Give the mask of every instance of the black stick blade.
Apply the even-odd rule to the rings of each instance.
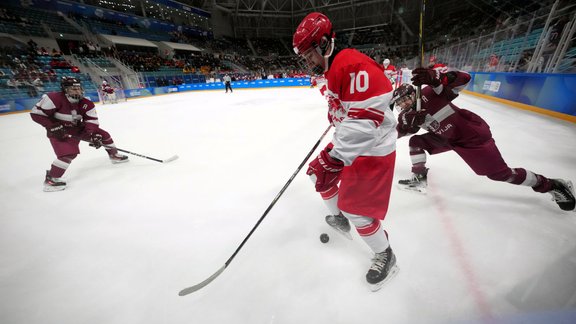
[[[198,284],[184,289],[180,291],[178,295],[181,296],[185,296],[199,290],[207,285],[211,282],[217,277],[225,270],[226,266],[227,265],[223,265],[220,269],[211,276],[202,282]]]

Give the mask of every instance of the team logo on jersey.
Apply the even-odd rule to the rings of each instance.
[[[425,122],[424,124],[425,128],[429,131],[434,132],[438,131],[440,127],[440,122],[435,119],[435,118],[428,114],[425,118]]]
[[[328,93],[325,93],[325,97],[328,102],[328,115],[330,122],[334,125],[339,123],[345,118],[346,114],[346,110],[343,106],[340,100],[334,96]]]

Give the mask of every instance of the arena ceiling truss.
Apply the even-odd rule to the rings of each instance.
[[[315,11],[323,12],[332,20],[337,32],[353,31],[363,29],[371,29],[377,31],[379,26],[384,26],[394,23],[404,24],[403,18],[394,7],[399,8],[397,2],[408,3],[412,1],[377,0],[264,0],[226,0],[222,1],[213,1],[203,4],[213,10],[221,10],[231,15],[234,31],[237,37],[287,37],[292,35],[296,26],[306,14]],[[413,27],[405,26],[412,32]]]

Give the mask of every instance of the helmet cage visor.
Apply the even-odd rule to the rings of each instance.
[[[302,70],[309,74],[317,74],[319,75],[324,73],[325,69],[325,58],[321,53],[321,49],[317,46],[312,46],[303,52],[299,53],[298,58],[298,64],[301,70]]]
[[[64,90],[66,97],[70,100],[74,102],[78,102],[80,100],[84,97],[84,92],[83,87],[79,84],[74,84],[72,85],[68,85],[64,86]]]
[[[399,112],[403,111],[407,109],[411,109],[415,108],[416,102],[416,92],[413,86],[408,84],[403,84],[398,88],[394,91],[393,96],[391,101]]]
[[[414,106],[415,102],[415,93],[412,93],[405,95],[398,98],[395,102],[395,106],[398,111],[403,111],[409,109],[410,109]]]

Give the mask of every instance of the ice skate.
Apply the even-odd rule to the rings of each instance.
[[[110,161],[114,164],[128,162],[128,156],[117,153],[113,153],[115,154],[109,154]]]
[[[352,240],[352,237],[350,233],[351,226],[347,218],[340,213],[341,214],[335,215],[327,215],[325,218],[326,223],[339,233],[343,235],[345,237],[350,240]]]
[[[427,193],[427,171],[426,173],[420,174],[413,173],[411,179],[399,180],[398,185],[399,188],[406,191],[410,191],[425,194]]]
[[[552,200],[556,202],[561,209],[567,211],[575,211],[575,205],[576,203],[575,198],[575,194],[572,182],[568,180],[556,179],[551,179],[552,183],[553,183],[552,188],[548,193],[552,194]]]
[[[66,182],[63,181],[59,178],[54,178],[49,175],[49,171],[46,171],[46,176],[45,178],[43,191],[47,192],[60,191],[66,189]]]
[[[396,258],[390,246],[384,251],[380,253],[376,253],[372,261],[372,265],[368,271],[366,275],[366,279],[372,291],[376,291],[380,289],[383,285],[396,275],[399,270],[396,264]]]

